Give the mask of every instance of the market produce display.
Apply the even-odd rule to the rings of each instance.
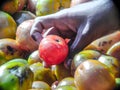
[[[120,90],[120,36],[120,32],[119,30],[97,39],[93,41],[82,50],[75,54],[72,59],[71,68],[67,69],[64,64],[64,62],[68,56],[69,52],[69,48],[70,48],[68,44],[70,40],[69,38],[63,38],[57,35],[47,35],[44,31],[42,34],[42,39],[39,45],[34,40],[30,35],[30,31],[36,17],[48,15],[59,11],[66,8],[72,7],[80,3],[86,2],[91,0],[4,0],[2,3],[0,0],[0,90]]]

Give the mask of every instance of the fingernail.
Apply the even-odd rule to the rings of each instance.
[[[39,32],[35,32],[35,34],[34,32],[32,36],[33,40],[34,40],[39,44],[42,39],[44,38],[42,36]]]

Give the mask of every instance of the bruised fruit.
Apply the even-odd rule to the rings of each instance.
[[[27,52],[23,51],[20,49],[19,49],[18,45],[14,39],[4,38],[6,39],[0,39],[0,64],[2,64],[12,59],[17,58],[25,58],[27,56]]]
[[[69,49],[67,44],[65,40],[61,37],[57,35],[48,35],[42,39],[39,45],[39,55],[42,60],[48,65],[50,66],[53,65],[59,64],[63,62],[67,57]]]
[[[3,38],[15,38],[15,36],[17,25],[15,21],[12,17],[13,16],[11,16],[5,12],[1,11],[0,12],[0,39]]]
[[[74,56],[71,64],[71,71],[73,75],[75,71],[78,66],[84,61],[89,60],[87,59],[92,59],[97,60],[101,55],[101,53],[99,51],[95,50],[85,50],[81,51]]]
[[[114,44],[119,41],[120,41],[120,31],[115,31],[115,32],[102,37],[95,40],[90,44],[86,47],[84,48],[87,49],[93,49],[101,51],[102,53],[106,53],[109,48]]]
[[[77,90],[113,90],[113,89],[115,86],[115,79],[114,75],[110,72],[108,67],[104,64],[96,60],[91,60],[93,59],[85,61],[79,65],[75,72],[74,79],[75,84],[77,88]]]
[[[13,60],[9,61],[6,63],[0,66],[0,90],[29,90],[27,89],[31,88],[33,80],[33,74],[30,69],[26,60],[24,59],[11,59]]]
[[[37,16],[41,16],[50,14],[54,13],[58,11],[60,6],[59,1],[60,0],[38,0],[36,6],[36,14]]]
[[[33,39],[30,35],[30,31],[34,21],[32,20],[27,20],[23,22],[17,27],[16,36],[16,41],[19,45],[19,49],[20,48],[27,51],[31,52],[38,49],[38,45]]]
[[[30,68],[34,74],[34,81],[43,81],[50,85],[52,85],[53,82],[56,81],[55,75],[53,74],[50,68],[47,68],[43,67],[43,65],[42,64],[38,62],[39,63],[35,63],[31,65],[30,64]]]
[[[14,13],[23,9],[25,5],[27,0],[7,0],[3,1],[3,2],[1,6],[0,6],[2,11],[4,11],[10,14],[14,14]]]
[[[12,16],[16,22],[17,23],[17,27],[18,26],[23,22],[26,20],[34,19],[36,16],[32,13],[29,11],[17,11],[17,12],[12,15]]]
[[[113,73],[115,77],[119,77],[120,75],[120,64],[118,59],[112,56],[106,55],[102,55],[98,58],[98,62],[99,61],[109,67],[111,72]]]

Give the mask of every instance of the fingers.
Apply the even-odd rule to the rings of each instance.
[[[39,44],[43,37],[42,35],[44,32],[45,31],[49,28],[51,28],[53,25],[53,21],[54,21],[51,15],[46,16],[38,17],[35,19],[30,32],[31,37]],[[50,31],[49,30],[49,32],[50,32]]]
[[[42,18],[36,18],[34,21],[34,23],[31,29],[31,33],[30,34],[37,32],[35,31],[42,33],[42,32],[44,28],[42,24]]]
[[[89,24],[90,25],[88,21],[84,21],[80,26],[80,28],[79,28],[76,36],[75,39],[70,47],[70,49],[68,57],[65,62],[64,64],[66,68],[70,69],[72,60],[73,60],[74,55],[78,52],[84,47],[86,47],[84,46],[90,42],[88,40],[88,42],[84,39],[88,39],[85,37],[87,36],[83,34],[89,33],[88,32],[89,28]],[[83,31],[84,31],[84,32],[83,33]]]
[[[91,39],[91,35],[86,35],[89,34],[90,30],[90,24],[88,20],[85,21],[81,24],[79,29],[78,30],[77,34],[74,41],[70,47],[71,58],[72,57],[73,57],[75,53],[80,51],[81,50],[89,43],[90,43]],[[87,39],[87,37],[88,37],[88,38]],[[72,54],[73,54],[73,55],[72,56]]]
[[[30,32],[31,37],[39,44],[39,43],[42,39],[43,38],[41,34],[43,29],[42,25],[40,21],[37,21],[35,20]]]

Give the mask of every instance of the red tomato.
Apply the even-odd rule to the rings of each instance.
[[[68,49],[69,51],[68,46],[66,42],[62,37],[55,35],[49,35],[45,37],[41,40],[41,41],[39,45],[39,54],[40,58],[42,58],[44,62],[48,65],[54,65],[62,63],[66,58],[68,54]]]

